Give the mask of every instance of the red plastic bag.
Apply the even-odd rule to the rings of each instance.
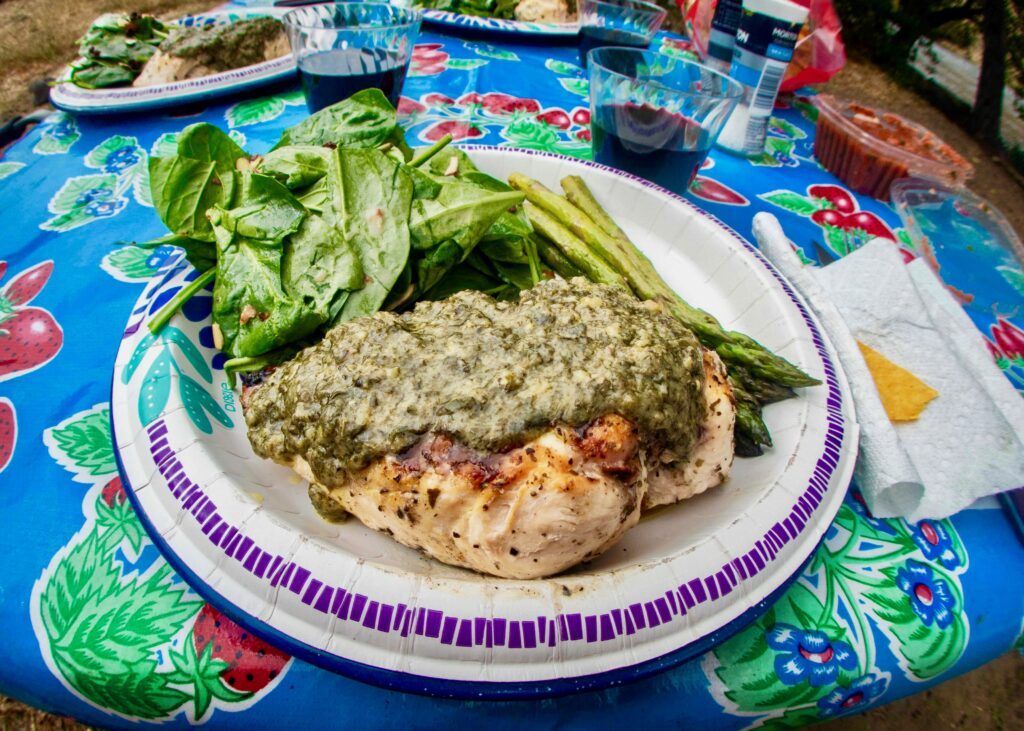
[[[809,84],[818,84],[826,82],[844,66],[846,57],[841,35],[841,25],[831,0],[792,0],[809,8],[808,20],[801,32],[793,57],[781,87],[781,91],[792,91]],[[701,58],[706,56],[710,26],[717,0],[676,0],[685,17],[686,30]]]

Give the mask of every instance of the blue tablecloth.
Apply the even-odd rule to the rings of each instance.
[[[996,508],[967,510],[951,519],[914,524],[871,518],[854,489],[804,574],[763,618],[699,659],[649,679],[606,691],[536,702],[460,702],[385,691],[288,659],[221,617],[171,574],[125,500],[112,453],[107,417],[112,363],[123,327],[146,281],[161,272],[170,251],[146,251],[128,244],[163,233],[148,197],[146,158],[172,146],[175,132],[199,120],[221,125],[251,152],[262,152],[307,112],[298,90],[185,111],[100,120],[55,113],[0,160],[1,259],[7,260],[0,298],[0,557],[0,692],[92,724],[125,728],[149,721],[177,727],[198,719],[226,729],[288,724],[303,728],[373,726],[407,729],[458,723],[470,717],[492,729],[555,725],[584,728],[647,725],[738,727],[769,720],[795,725],[868,708],[913,693],[986,662],[1020,642],[1024,612],[1024,550],[1003,513]],[[589,156],[587,87],[573,48],[472,41],[424,32],[400,106],[414,144],[425,144],[449,132],[460,140]],[[693,200],[747,236],[755,211],[771,210],[810,260],[822,249],[840,257],[875,235],[889,236],[913,256],[913,248],[890,207],[849,193],[812,159],[813,109],[799,96],[773,117],[766,155],[750,162],[714,152],[694,187]],[[994,357],[1017,384],[1024,382],[1024,333],[1019,329],[1022,271],[998,271],[980,254],[942,272],[950,284],[975,297],[969,312],[990,339]],[[684,55],[685,42],[659,38],[662,51]]]

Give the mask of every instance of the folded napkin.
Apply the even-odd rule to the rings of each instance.
[[[989,357],[980,333],[923,259],[906,264],[893,242],[878,238],[826,268],[804,267],[774,216],[760,212],[754,219],[754,233],[763,252],[801,292],[832,339],[850,384],[862,435],[855,476],[869,506],[876,517],[903,517],[913,521],[942,518],[964,509],[978,498],[1024,485],[1024,400]],[[891,423],[856,342],[862,342],[909,371],[940,393],[913,422]]]

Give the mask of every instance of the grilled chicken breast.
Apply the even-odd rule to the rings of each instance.
[[[716,353],[705,348],[703,355],[705,374],[703,396],[707,406],[707,416],[701,427],[698,440],[690,454],[682,461],[666,449],[648,469],[648,484],[644,504],[644,509],[674,503],[694,496],[720,484],[728,477],[735,453],[733,438],[736,415],[735,402],[724,365]]]
[[[139,87],[197,78],[278,58],[290,54],[290,46],[282,24],[277,19],[261,17],[241,20],[231,24],[203,26],[175,27],[142,69],[132,85]]]
[[[381,313],[338,326],[322,340],[242,394],[255,451],[290,466],[311,483],[310,494],[319,512],[329,515],[343,509],[367,525],[441,561],[501,577],[524,579],[553,575],[602,553],[638,521],[642,507],[660,506],[701,492],[724,480],[731,464],[735,408],[722,363],[674,319],[614,288],[575,281],[541,284],[520,296],[520,303],[497,303],[477,293],[461,293],[444,302],[423,305],[403,316]],[[535,422],[545,415],[554,415],[543,427]],[[494,334],[513,322],[505,336]],[[532,415],[513,425],[525,410]]]
[[[329,489],[314,483],[311,492],[315,504],[342,508],[371,528],[388,533],[404,545],[420,550],[445,563],[508,578],[527,579],[556,574],[604,551],[638,521],[644,488],[634,427],[623,418],[611,415],[601,418],[581,433],[567,427],[554,428],[520,447],[501,454],[480,456],[441,435],[430,435],[406,455],[385,457],[356,472],[343,485]],[[308,464],[298,457],[293,466],[302,477],[314,480]]]

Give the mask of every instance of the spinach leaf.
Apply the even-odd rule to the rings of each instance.
[[[284,288],[288,294],[319,313],[323,321],[328,321],[337,315],[348,296],[348,292],[360,288],[363,283],[363,270],[358,257],[352,247],[339,230],[327,223],[320,215],[308,214],[299,229],[285,244],[282,273]]]
[[[293,192],[296,198],[303,206],[312,211],[322,214],[330,210],[331,202],[331,192],[327,175],[304,189],[298,189]]]
[[[168,28],[155,17],[141,14],[108,13],[96,19],[87,31],[78,41],[80,57],[71,64],[72,72],[70,78],[73,84],[86,88],[99,88],[129,85],[138,75],[143,65],[152,57],[161,42],[167,35]]]
[[[452,238],[456,239],[466,252],[470,251],[500,215],[509,208],[522,202],[524,196],[518,191],[493,192],[473,185],[453,181],[443,184],[440,193],[434,199],[419,199],[413,202],[412,211],[409,223],[413,247],[417,249],[430,249],[438,243]]]
[[[454,175],[459,176],[479,170],[472,161],[468,154],[459,148],[449,145],[440,151],[427,162],[428,169],[435,175],[444,175],[450,168],[452,158],[457,158],[458,162]]]
[[[93,89],[129,85],[137,77],[137,72],[124,65],[116,64],[101,65],[98,64],[72,70],[71,82],[82,88]]]
[[[406,170],[411,177],[413,184],[413,199],[435,199],[442,190],[442,184],[429,175],[416,168],[411,167],[407,167]]]
[[[499,293],[507,287],[501,281],[465,264],[461,264],[445,274],[442,279],[423,295],[421,299],[430,300],[440,300],[448,297],[460,291],[467,290],[479,291],[495,295]]]
[[[223,186],[215,171],[214,163],[177,156],[168,158],[150,157],[148,164],[153,205],[163,222],[173,233],[187,238],[210,242],[214,242],[214,234],[206,215],[207,209],[226,203]]]
[[[235,357],[250,357],[260,355],[311,333],[324,321],[320,314],[287,294],[282,287],[281,275],[282,245],[280,241],[263,241],[236,236],[219,227],[219,209],[215,209],[213,216],[218,235],[217,250],[217,270],[213,300],[213,317],[223,336],[224,350]]]
[[[405,168],[389,156],[372,149],[338,149],[333,151],[328,176],[331,195],[333,223],[342,230],[345,237],[357,252],[363,268],[365,286],[348,297],[337,318],[338,322],[377,312],[406,265],[410,249],[409,222],[413,183]]]
[[[329,148],[306,145],[296,145],[273,150],[263,157],[258,169],[261,173],[273,176],[291,190],[308,187],[326,176],[330,152]]]
[[[274,148],[276,150],[289,145],[302,145],[323,146],[326,142],[341,147],[376,147],[388,141],[404,144],[404,137],[398,128],[396,111],[379,89],[365,89],[342,101],[319,111],[285,131]]]
[[[490,259],[482,255],[479,249],[474,249],[464,260],[464,264],[469,266],[486,275],[497,279],[498,275],[493,263]]]
[[[519,290],[531,289],[534,284],[529,266],[525,264],[514,264],[498,261],[492,261],[501,279]]]
[[[511,263],[522,264],[528,263],[529,259],[528,250],[528,241],[532,231],[532,227],[529,222],[522,207],[517,207],[516,212],[504,211],[485,233],[480,242],[479,246],[482,253],[494,260]]]
[[[220,129],[208,123],[198,123],[186,127],[178,137],[177,150],[178,156],[212,163],[224,190],[223,199],[226,205],[231,204],[234,193],[232,173],[236,170],[239,158],[249,160],[248,154]]]
[[[306,210],[285,187],[270,176],[245,171],[234,173],[235,185],[238,191],[236,208],[221,211],[218,225],[228,232],[242,237],[267,241],[279,241],[298,230],[306,214]]]
[[[175,234],[189,238],[212,243],[215,239],[205,211],[215,206],[229,207],[235,194],[235,171],[237,159],[249,157],[228,135],[212,125],[201,123],[188,126],[179,136],[176,156],[167,158],[151,157],[148,163],[153,204],[164,223]]]
[[[212,207],[209,214],[217,245],[217,271],[214,292],[213,317],[223,336],[225,350],[235,357],[257,356],[309,334],[325,321],[324,309],[311,308],[302,298],[286,290],[282,275],[285,240],[296,232],[309,215],[285,187],[269,176],[246,171],[234,173],[237,194],[235,208]]]
[[[421,291],[429,290],[444,276],[447,271],[462,261],[466,253],[456,240],[450,239],[440,244],[417,261],[417,278],[418,286]]]

